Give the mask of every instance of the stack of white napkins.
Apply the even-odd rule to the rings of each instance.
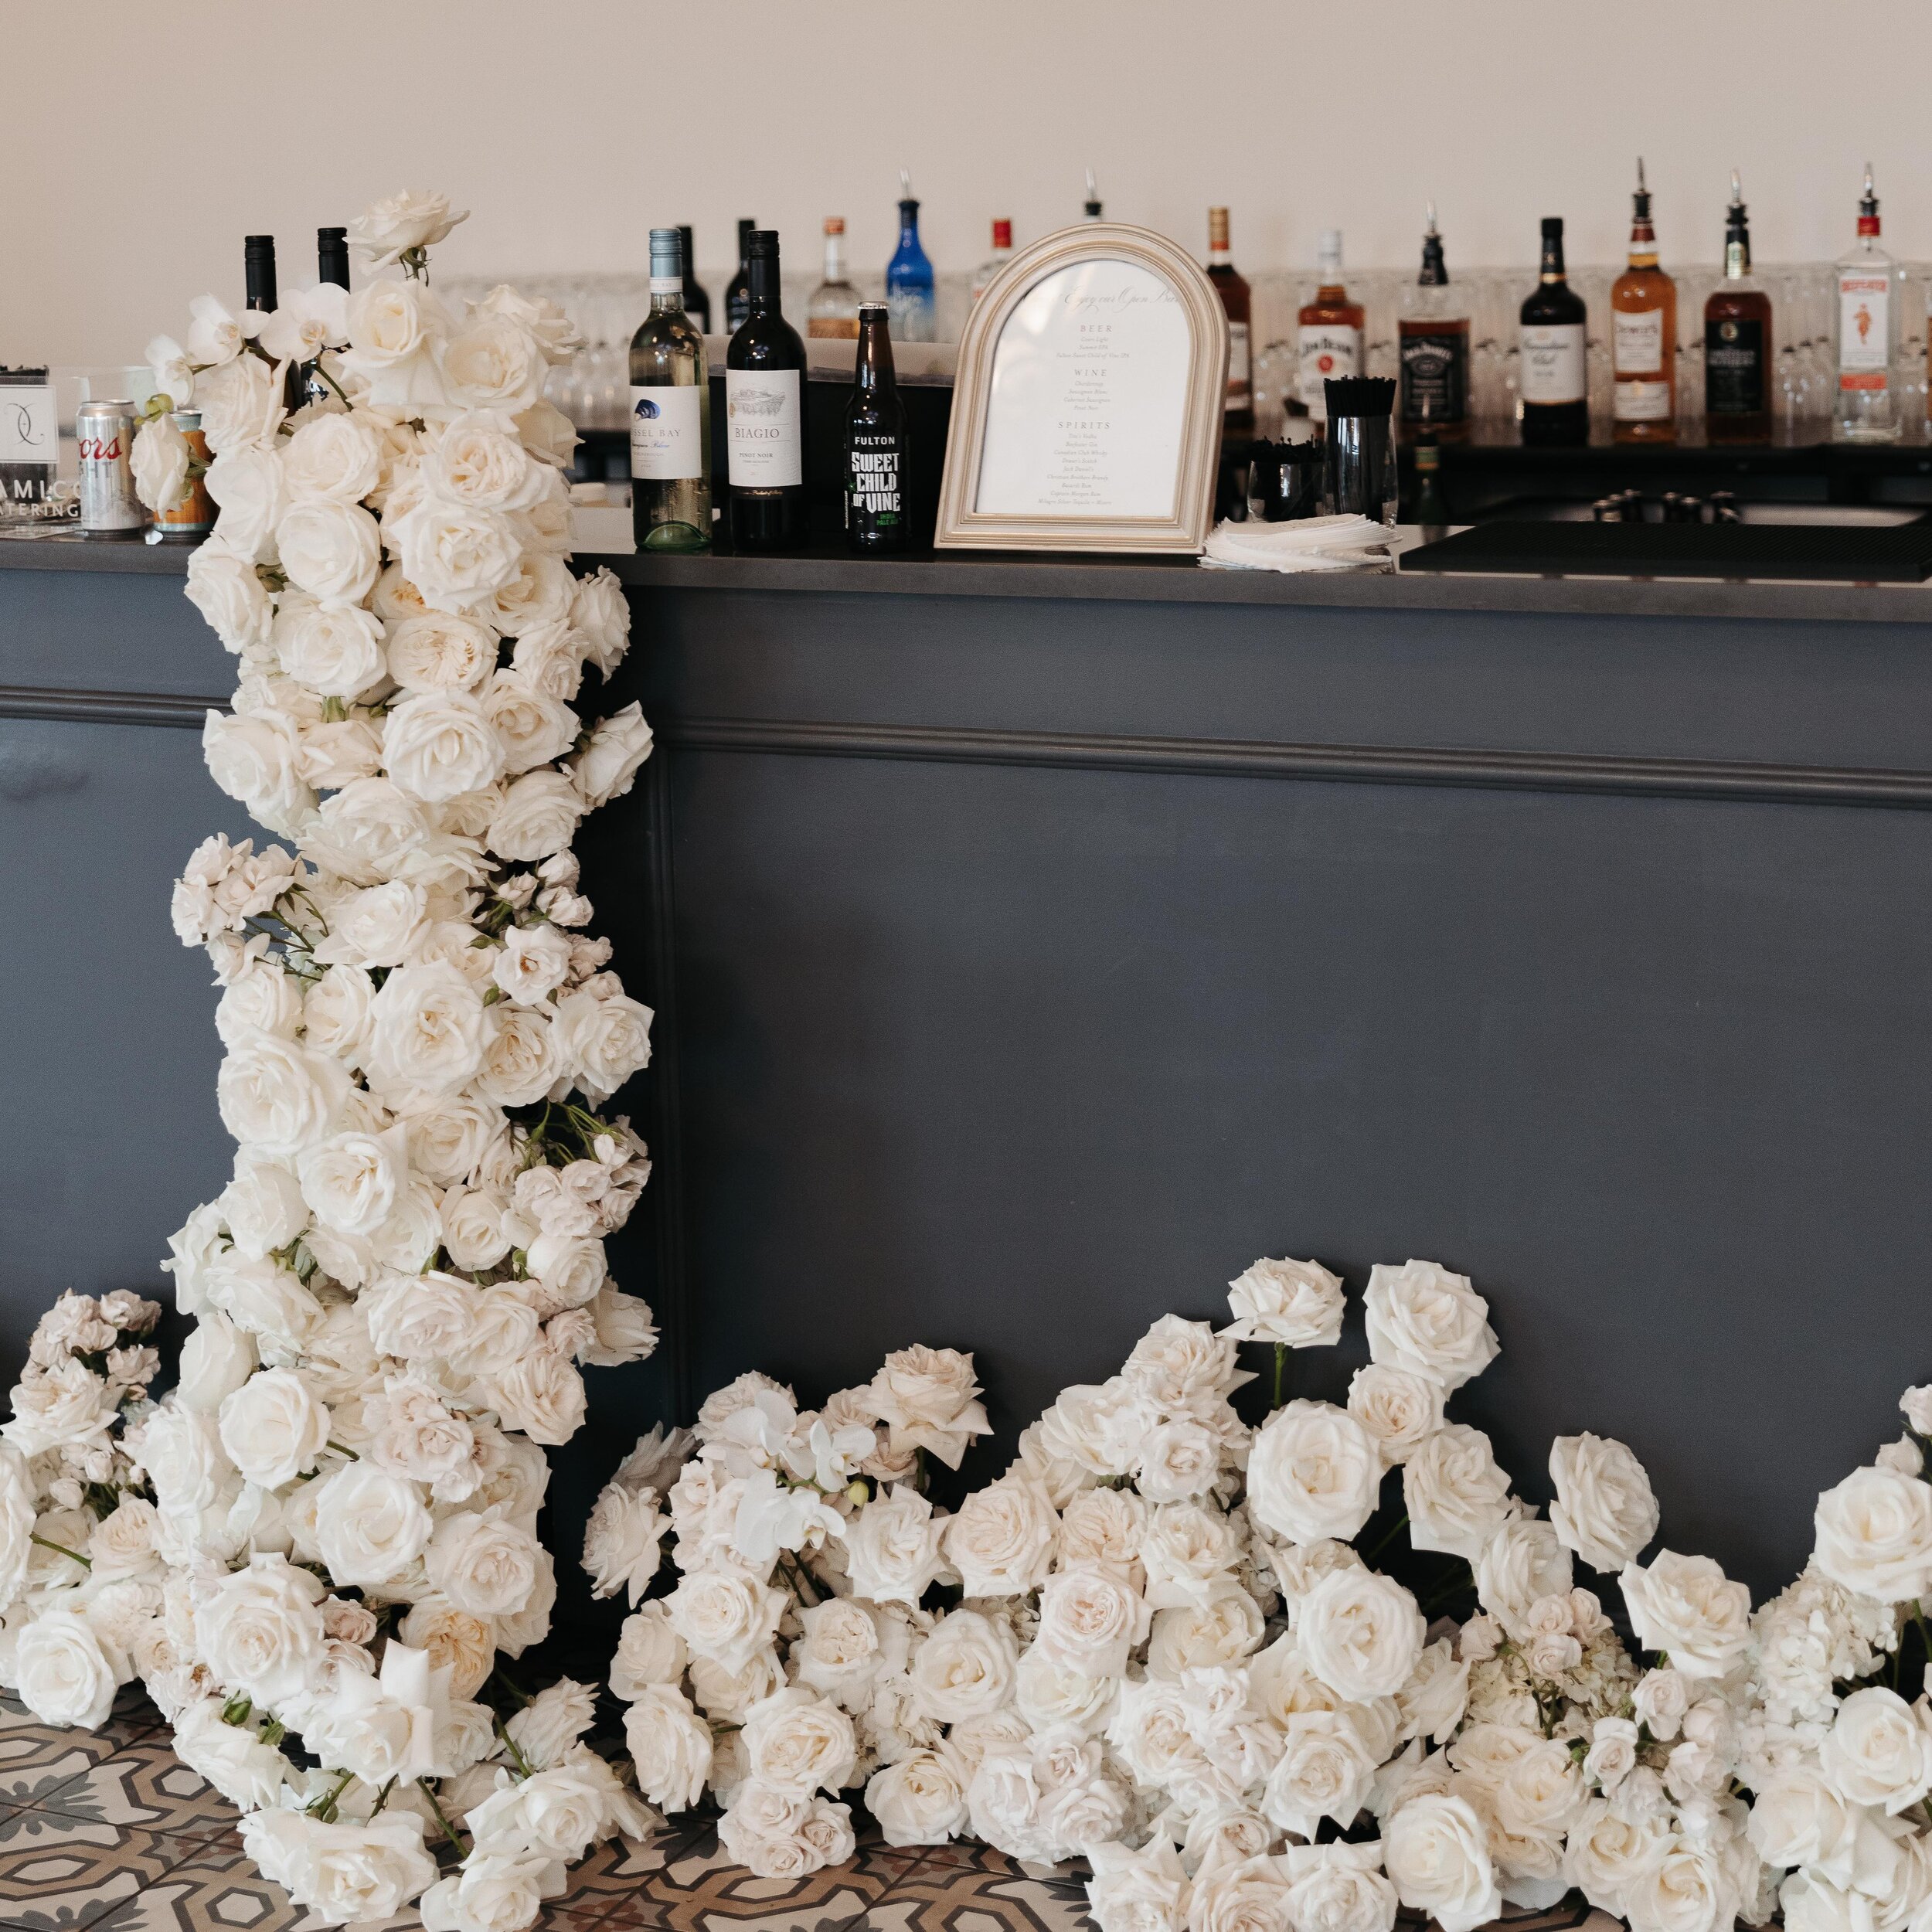
[[[1200,560],[1204,567],[1265,570],[1285,573],[1383,570],[1391,568],[1389,547],[1394,533],[1386,526],[1356,513],[1274,522],[1223,521],[1211,533]]]

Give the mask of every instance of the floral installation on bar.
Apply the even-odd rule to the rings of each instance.
[[[593,1514],[584,1561],[600,1593],[633,1604],[611,1672],[641,1788],[654,1805],[719,1807],[721,1847],[762,1877],[795,1876],[848,1855],[860,1801],[894,1845],[976,1838],[1016,1859],[1045,1865],[1082,1857],[1101,1932],[1390,1932],[1400,1909],[1461,1932],[1576,1893],[1645,1932],[1723,1932],[1778,1910],[1781,1869],[1800,1845],[1827,1870],[1784,1881],[1786,1923],[1838,1886],[1805,1932],[1900,1932],[1932,1890],[1932,1860],[1903,1853],[1883,1866],[1883,1889],[1856,1893],[1883,1862],[1820,1822],[1841,1679],[1879,1669],[1897,1644],[1888,1590],[1932,1590],[1932,1492],[1910,1438],[1821,1505],[1821,1557],[1787,1607],[1751,1616],[1748,1592],[1705,1557],[1655,1548],[1661,1513],[1641,1464],[1624,1444],[1587,1434],[1557,1438],[1549,1457],[1554,1501],[1546,1517],[1515,1495],[1487,1436],[1446,1413],[1498,1352],[1488,1307],[1467,1279],[1424,1260],[1373,1269],[1363,1298],[1370,1362],[1353,1375],[1345,1403],[1283,1399],[1293,1350],[1332,1345],[1345,1299],[1339,1279],[1313,1262],[1262,1260],[1231,1284],[1228,1327],[1168,1316],[1154,1324],[1116,1376],[1069,1389],[1021,1437],[1012,1465],[947,1513],[929,1499],[929,1458],[958,1465],[986,1430],[970,1356],[916,1348],[890,1357],[872,1383],[801,1410],[791,1390],[753,1373],[712,1396],[695,1427],[645,1438],[605,1491]],[[1923,1831],[1932,1811],[1932,1717],[1886,1690],[1845,1699],[1865,1760],[1884,1760],[1836,1803],[1889,1846]],[[1797,1766],[1790,1839],[1773,1846],[1748,1807],[1757,1760]],[[1273,1401],[1257,1427],[1233,1402],[1245,1344],[1273,1349]],[[1616,1583],[1629,1640],[1577,1564]]]
[[[547,1634],[556,1577],[538,1532],[552,1447],[569,1440],[585,1414],[584,1368],[638,1361],[656,1345],[650,1309],[609,1279],[603,1238],[624,1224],[650,1171],[645,1144],[607,1102],[648,1059],[651,1012],[625,994],[582,892],[571,841],[583,815],[630,789],[651,740],[635,704],[588,728],[574,709],[588,666],[607,679],[628,648],[628,611],[614,577],[568,570],[570,424],[541,399],[545,373],[580,340],[562,311],[501,287],[457,316],[428,287],[427,251],[463,219],[442,196],[403,194],[368,210],[351,236],[371,265],[401,267],[357,289],[294,289],[266,316],[198,298],[185,339],[149,345],[158,387],[200,411],[219,521],[189,566],[188,594],[240,663],[232,710],[207,716],[202,743],[215,781],[282,844],[208,839],[175,886],[172,921],[183,943],[206,948],[220,988],[219,1111],[236,1146],[232,1180],[171,1240],[176,1306],[194,1320],[173,1387],[155,1402],[154,1303],[66,1296],[40,1323],[0,1451],[0,1676],[46,1722],[99,1726],[119,1686],[139,1678],[171,1723],[181,1759],[243,1811],[243,1844],[321,1923],[385,1920],[416,1900],[429,1932],[515,1932],[596,1842],[655,1823],[622,1766],[587,1745],[595,1689],[568,1680],[530,1696],[498,1670]],[[164,409],[137,436],[133,458],[144,501],[164,510],[187,485],[183,447]]]

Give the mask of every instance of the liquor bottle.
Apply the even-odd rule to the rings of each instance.
[[[684,310],[684,270],[680,229],[672,227],[651,230],[651,310],[633,336],[629,352],[631,469],[634,539],[639,549],[689,552],[709,547],[712,527],[709,377],[704,338]]]
[[[1099,222],[1103,217],[1103,204],[1098,196],[1094,171],[1090,165],[1086,170],[1086,197],[1083,207],[1082,220],[1087,222]]]
[[[911,195],[908,171],[901,168],[902,195],[898,204],[900,231],[898,246],[886,270],[886,298],[897,340],[923,342],[935,340],[934,275],[933,267],[919,240],[917,219],[920,204]]]
[[[857,290],[847,278],[845,252],[845,225],[842,217],[827,217],[824,222],[824,277],[808,299],[807,333],[810,337],[854,339],[859,335],[859,300]]]
[[[733,546],[743,550],[773,550],[801,545],[808,535],[804,474],[804,344],[782,315],[779,243],[777,231],[758,230],[747,238],[747,313],[728,345],[726,373],[730,529]]]
[[[350,267],[345,227],[320,227],[318,231],[318,278],[320,284],[335,285],[346,290],[350,287]]]
[[[1897,440],[1902,431],[1892,376],[1900,317],[1892,287],[1896,266],[1879,245],[1879,206],[1868,162],[1860,205],[1856,243],[1836,264],[1836,356],[1838,381],[1832,434],[1835,441],[1890,442]]]
[[[1675,440],[1676,287],[1672,278],[1661,270],[1642,160],[1639,157],[1627,269],[1612,284],[1611,301],[1613,337],[1613,440],[1618,444],[1667,444]]]
[[[1209,274],[1227,315],[1230,331],[1230,357],[1223,418],[1224,437],[1238,438],[1251,437],[1254,431],[1250,344],[1251,292],[1249,283],[1233,267],[1230,253],[1228,209],[1223,206],[1209,209]]]
[[[1364,315],[1362,306],[1349,300],[1342,281],[1342,236],[1339,230],[1326,230],[1320,236],[1318,260],[1320,282],[1315,300],[1299,310],[1295,395],[1316,421],[1325,421],[1325,382],[1359,376],[1362,365]]]
[[[1440,478],[1440,449],[1434,440],[1423,440],[1417,444],[1414,452],[1417,490],[1413,516],[1425,543],[1436,541],[1448,534],[1449,515]]]
[[[740,218],[737,223],[739,265],[737,272],[729,284],[725,298],[726,332],[734,332],[744,322],[749,308],[748,247],[750,236],[757,229],[754,218]]]
[[[1520,307],[1519,406],[1521,440],[1529,445],[1582,446],[1588,441],[1589,423],[1585,342],[1586,304],[1567,284],[1564,265],[1562,217],[1546,217],[1541,221],[1542,249],[1539,285]]]
[[[702,334],[711,333],[711,301],[708,292],[696,278],[693,230],[689,225],[679,226],[683,278],[683,299],[685,314]]]
[[[1464,440],[1468,434],[1470,321],[1467,305],[1451,291],[1433,202],[1429,202],[1420,273],[1415,286],[1407,293],[1398,323],[1401,420],[1405,434],[1417,441],[1425,437],[1437,442]]]
[[[869,301],[861,305],[854,381],[845,418],[842,478],[846,540],[852,550],[867,555],[904,549],[908,535],[904,495],[906,468],[906,424],[905,409],[896,390],[886,304]]]
[[[1752,276],[1747,211],[1737,171],[1733,170],[1725,233],[1724,278],[1708,298],[1705,307],[1705,353],[1706,420],[1707,440],[1713,444],[1768,441],[1772,427],[1770,365],[1774,342],[1770,299]]]
[[[253,235],[245,237],[244,252],[246,307],[250,310],[270,313],[279,306],[274,237],[271,235]]]
[[[970,298],[974,303],[1013,254],[1011,219],[1002,219],[992,222],[992,253],[976,270]]]

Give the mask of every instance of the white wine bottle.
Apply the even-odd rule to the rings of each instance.
[[[682,236],[677,227],[651,230],[651,311],[632,338],[630,351],[630,431],[634,533],[639,549],[689,552],[709,547],[712,524],[709,374],[703,337],[685,313]]]

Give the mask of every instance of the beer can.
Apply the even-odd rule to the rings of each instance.
[[[190,478],[185,495],[173,509],[156,514],[155,526],[165,539],[197,541],[213,530],[216,509],[206,489],[204,474],[194,474]],[[172,424],[182,433],[196,461],[205,468],[210,455],[201,426],[201,411],[191,409],[172,412]]]
[[[138,418],[133,403],[124,399],[84,401],[77,409],[76,419],[81,529],[84,534],[104,536],[137,536],[145,526],[148,516],[134,491],[131,461],[131,444]]]

